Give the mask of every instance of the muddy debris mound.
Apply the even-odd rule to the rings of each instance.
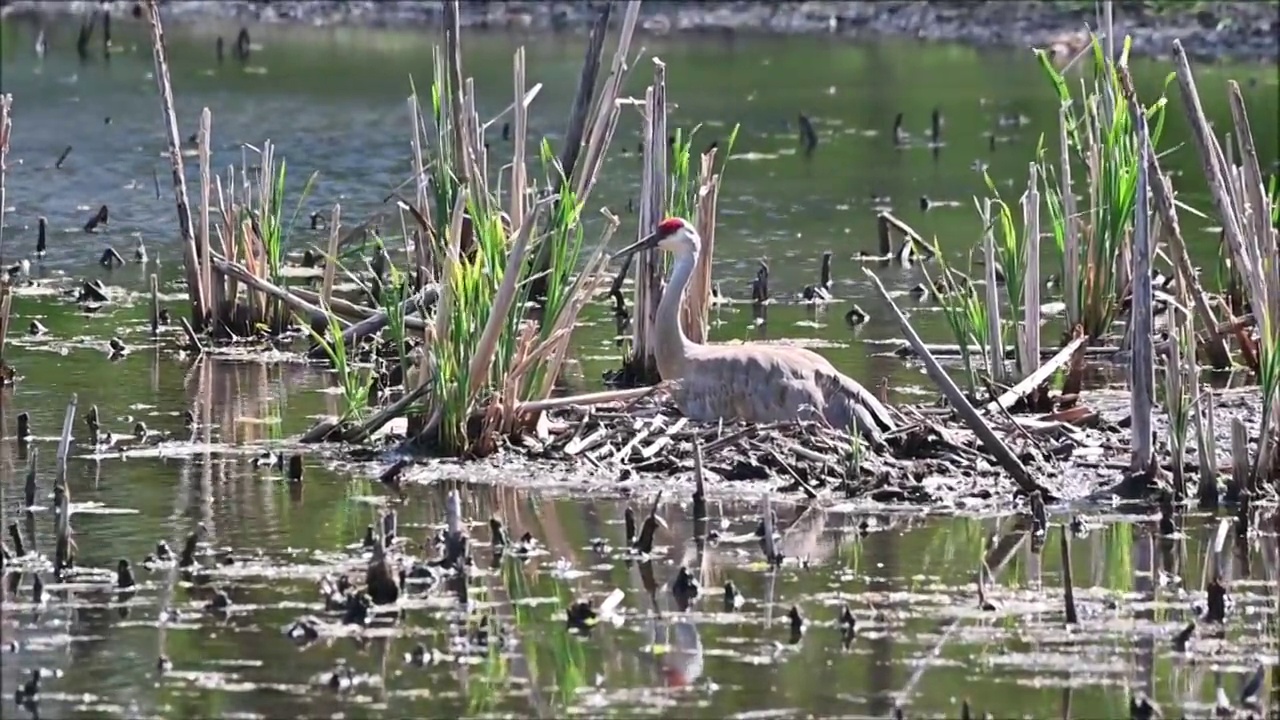
[[[694,476],[698,452],[708,488],[734,483],[767,483],[775,491],[831,500],[847,499],[881,504],[968,508],[1023,501],[1028,492],[1006,473],[971,430],[959,422],[950,408],[934,405],[897,407],[904,421],[884,452],[878,452],[844,432],[813,421],[768,424],[698,423],[683,417],[667,397],[653,396],[634,403],[561,408],[549,414],[536,433],[513,437],[506,451],[534,464],[551,460],[589,466],[599,473],[618,472],[619,482],[643,475],[689,480]],[[1130,437],[1127,393],[1107,390],[1079,395],[1068,405],[1046,413],[990,416],[986,420],[1025,468],[1048,500],[1154,499],[1171,490],[1173,460],[1166,442],[1156,443],[1158,473],[1135,482],[1129,471]],[[1261,416],[1256,390],[1220,390],[1219,425],[1225,428],[1236,418],[1254,432]],[[1222,476],[1230,477],[1228,441],[1223,432],[1214,462]],[[1192,447],[1181,465],[1189,476],[1201,462]],[[1169,437],[1164,418],[1157,416],[1156,436]]]
[[[588,464],[602,471],[618,467],[623,478],[636,473],[686,477],[695,471],[695,455],[699,452],[707,486],[726,483],[777,483],[776,490],[816,498],[823,495],[891,504],[929,505],[974,504],[1015,499],[1021,489],[983,448],[975,435],[952,419],[950,411],[934,407],[899,407],[905,421],[901,429],[888,438],[890,448],[880,453],[844,432],[814,421],[763,424],[695,422],[681,416],[669,399],[655,399],[629,405],[604,405],[564,408],[552,413],[536,434],[514,438],[507,449],[530,460],[555,460]],[[1074,471],[1069,461],[1063,463],[1064,447],[1119,447],[1123,434],[1118,426],[1092,413],[1076,412],[1059,421],[1048,418],[1035,420],[1035,433],[1027,432],[1023,422],[1013,421],[1004,428],[1007,444],[1054,497],[1069,500],[1102,492],[1121,478],[1096,471]]]

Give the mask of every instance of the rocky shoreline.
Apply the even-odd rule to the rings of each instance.
[[[986,46],[1051,48],[1057,53],[1072,54],[1085,44],[1084,23],[1095,24],[1093,2],[1006,1],[956,0],[937,2],[701,2],[649,0],[641,9],[644,33],[828,35],[852,38],[898,37]],[[1132,36],[1134,53],[1146,56],[1167,56],[1174,38],[1181,39],[1189,54],[1200,61],[1280,61],[1280,1],[1264,0],[1257,2],[1115,3],[1116,32]],[[165,16],[176,24],[194,24],[209,20],[247,24],[287,24],[317,26],[409,27],[439,24],[443,3],[435,0],[161,0]],[[474,1],[461,3],[464,26],[537,31],[582,31],[591,24],[598,2]],[[0,0],[0,15],[44,15],[92,12],[104,4],[116,15],[132,15],[137,4],[133,0],[50,2],[44,0]]]

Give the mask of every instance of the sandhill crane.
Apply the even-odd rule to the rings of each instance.
[[[723,419],[738,419],[750,422],[777,422],[819,416],[836,429],[856,430],[874,446],[883,446],[883,433],[895,430],[896,423],[889,409],[857,382],[839,372],[823,356],[804,348],[751,343],[739,345],[704,345],[689,341],[680,325],[680,309],[686,287],[697,264],[701,239],[693,226],[682,218],[663,219],[655,232],[613,255],[617,258],[655,248],[674,254],[675,262],[655,318],[655,355],[662,380],[679,380],[676,399],[681,412],[690,419],[713,422]]]

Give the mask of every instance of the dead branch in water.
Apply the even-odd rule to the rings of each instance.
[[[991,413],[1000,410],[1007,410],[1020,400],[1044,385],[1054,373],[1066,366],[1074,358],[1086,341],[1082,335],[1075,339],[1035,371],[1028,375],[1021,381],[986,406],[984,411]]]
[[[1024,465],[982,419],[947,373],[929,353],[909,321],[871,270],[863,267],[863,273],[872,280],[874,286],[892,309],[905,336],[915,349],[918,357],[923,361],[930,376],[968,426],[981,440],[983,444],[1026,494],[1037,491],[1048,501],[1054,497],[1049,491],[1032,478]]]

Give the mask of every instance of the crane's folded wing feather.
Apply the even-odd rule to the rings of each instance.
[[[877,446],[883,443],[882,434],[897,426],[888,409],[859,383],[838,371],[821,355],[803,348],[757,344],[741,345],[703,345],[690,347],[677,399],[684,414],[698,420],[738,419],[750,422],[771,422],[822,417],[832,426],[845,430],[856,427],[860,434]]]

